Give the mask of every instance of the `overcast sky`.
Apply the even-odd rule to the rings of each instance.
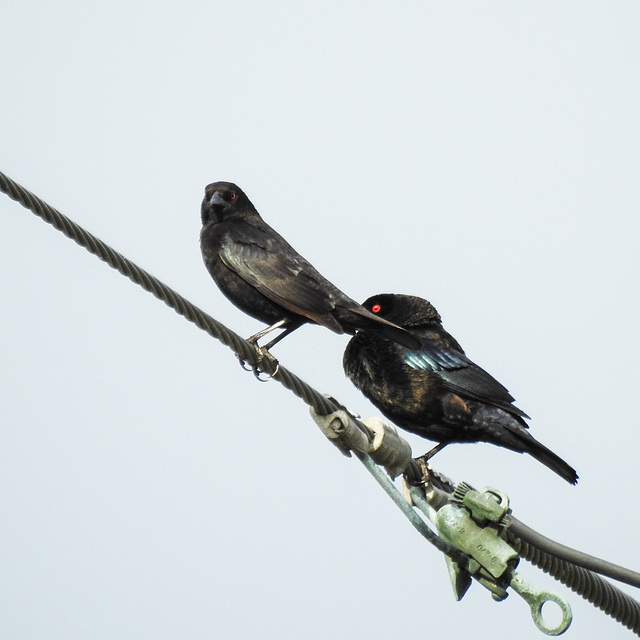
[[[640,126],[640,5],[636,2],[195,2],[85,3],[16,1],[3,11],[0,46],[3,63],[0,138],[1,170],[244,336],[263,326],[234,308],[217,289],[203,266],[198,245],[200,201],[207,183],[226,179],[240,184],[265,218],[329,279],[358,301],[378,292],[412,293],[430,299],[470,357],[504,383],[531,417],[532,434],[579,470],[580,483],[573,488],[533,459],[485,444],[449,446],[433,463],[457,481],[498,487],[510,496],[515,516],[556,540],[640,570],[637,542],[638,437]],[[440,554],[423,541],[356,460],[345,458],[321,436],[302,402],[274,382],[261,384],[239,367],[232,353],[5,196],[0,196],[1,315],[0,564],[0,637],[4,640],[83,639],[318,639],[414,637],[540,638],[524,602],[515,594],[499,604],[478,584],[457,604]],[[365,416],[378,413],[343,376],[340,359],[348,338],[307,325],[273,349],[284,365]],[[524,561],[520,566],[528,580],[568,597],[575,616],[568,638],[628,637],[630,632]],[[433,444],[408,435],[417,455]]]

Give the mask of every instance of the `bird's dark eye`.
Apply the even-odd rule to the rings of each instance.
[[[229,195],[229,199],[232,201],[236,199],[237,198],[237,194],[236,193],[232,191]]]
[[[371,307],[371,311],[374,313],[378,313],[381,311],[381,307],[379,304],[375,304]]]

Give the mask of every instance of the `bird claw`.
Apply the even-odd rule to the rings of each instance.
[[[421,456],[415,458],[415,459],[419,466],[422,473],[422,477],[421,481],[423,485],[428,485],[431,483],[432,469],[428,462],[430,457],[428,453]]]
[[[245,361],[241,356],[237,356],[241,366],[245,371],[252,371],[256,379],[261,382],[267,382],[276,376],[279,370],[279,362],[272,357],[276,364],[274,372],[271,374],[260,369],[260,364],[264,358],[260,358],[259,362],[255,364],[250,364]],[[266,377],[261,377],[263,375]]]
[[[259,363],[253,366],[252,368],[254,375],[259,382],[267,382],[276,376],[278,372],[280,367],[279,363],[276,359],[276,365],[275,369],[273,373],[269,373],[264,371],[259,368]],[[266,377],[261,377],[262,374]]]
[[[239,356],[237,356],[240,364],[243,370],[248,371],[255,371],[255,367],[253,366],[246,367],[247,364],[245,360]]]
[[[269,374],[261,370],[260,370],[258,366],[255,366],[253,370],[254,375],[256,379],[260,382],[267,382],[276,374]],[[261,376],[263,373],[266,377],[262,378]]]

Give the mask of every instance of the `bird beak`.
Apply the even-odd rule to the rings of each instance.
[[[209,204],[213,206],[222,206],[226,204],[226,202],[222,197],[218,191],[217,192],[216,190],[209,200]]]

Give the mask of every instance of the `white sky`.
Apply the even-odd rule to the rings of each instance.
[[[530,416],[533,435],[578,469],[581,483],[572,488],[536,461],[489,445],[453,445],[436,457],[435,466],[457,480],[498,487],[510,496],[516,517],[551,537],[606,559],[640,570],[637,543],[637,363],[640,357],[638,278],[640,139],[640,3],[624,2],[160,2],[92,4],[64,1],[14,3],[3,11],[1,31],[0,169],[244,336],[262,326],[224,300],[202,265],[198,243],[203,186],[214,180],[234,180],[245,190],[266,219],[335,284],[357,300],[388,290],[430,298],[469,355],[506,385]],[[541,638],[524,603],[515,593],[500,605],[475,583],[462,603],[454,602],[442,557],[419,537],[356,460],[345,459],[320,435],[302,403],[275,383],[259,384],[239,367],[230,352],[3,195],[0,200],[2,322],[0,480],[0,635],[1,639],[348,638],[426,637]],[[306,326],[273,349],[285,366],[366,416],[377,413],[342,374],[341,359],[347,338]],[[575,616],[568,638],[629,637],[629,632],[544,574],[522,562],[526,578],[569,597]],[[417,455],[432,444],[409,435]]]

